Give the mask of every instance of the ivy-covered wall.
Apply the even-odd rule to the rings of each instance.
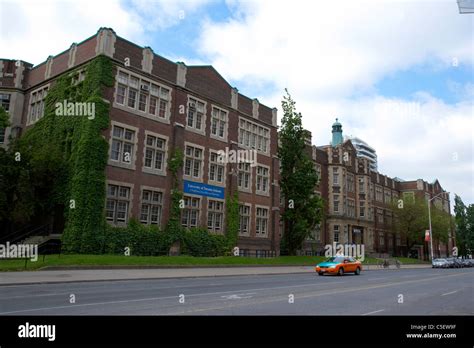
[[[105,226],[104,208],[105,200],[105,168],[107,163],[108,145],[100,132],[109,126],[109,105],[102,97],[104,87],[113,86],[113,66],[111,60],[104,56],[98,56],[85,67],[85,79],[79,83],[75,78],[75,72],[66,74],[57,79],[50,89],[45,101],[44,116],[21,137],[17,145],[19,152],[33,158],[38,153],[48,148],[48,160],[55,160],[60,175],[55,176],[54,191],[51,198],[52,203],[64,206],[66,223],[63,235],[63,247],[66,251],[81,253],[97,253],[102,251]],[[56,104],[65,102],[94,103],[95,113],[93,118],[85,116],[56,115]]]
[[[157,227],[143,226],[133,218],[126,227],[112,227],[107,224],[105,217],[106,183],[105,169],[107,164],[108,144],[102,135],[103,130],[109,128],[109,103],[103,99],[104,88],[113,86],[113,62],[105,56],[99,56],[83,67],[59,77],[52,85],[45,100],[44,116],[14,144],[14,152],[19,152],[23,157],[23,161],[28,177],[42,183],[38,187],[34,186],[31,194],[37,198],[38,204],[45,205],[39,211],[52,216],[58,206],[64,208],[65,227],[62,238],[64,252],[87,254],[110,253],[123,253],[123,248],[130,248],[132,255],[157,255],[165,253],[176,242],[181,245],[181,251],[193,255],[204,255],[213,256],[227,254],[237,243],[239,222],[238,199],[237,193],[227,199],[227,222],[225,235],[215,235],[202,228],[186,230],[182,227],[180,220],[183,194],[180,189],[181,183],[178,177],[178,173],[183,164],[184,157],[182,149],[174,149],[169,161],[169,168],[173,182],[170,203],[170,217],[162,233]],[[55,104],[66,102],[94,104],[95,113],[93,118],[82,115],[59,115]],[[78,83],[77,71],[85,69],[85,79]]]

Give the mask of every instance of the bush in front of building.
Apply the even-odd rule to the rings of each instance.
[[[128,249],[131,256],[151,256],[168,255],[171,245],[176,241],[158,227],[154,225],[150,226],[142,224],[135,219],[131,219],[126,227],[118,227],[107,225],[103,242],[103,254],[120,254],[124,255]],[[193,228],[183,230],[179,240],[181,247],[180,254],[201,257],[211,257],[227,255],[229,250],[228,242],[225,236],[213,234],[204,228]]]
[[[182,245],[183,246],[182,253],[188,255],[202,257],[202,256],[207,257],[222,256],[226,254],[228,250],[228,244],[224,235],[218,235],[210,233],[206,228],[191,228],[185,232]]]
[[[130,251],[130,255],[137,256],[148,256],[167,255],[169,248],[169,239],[164,232],[159,229],[159,227],[152,225],[151,226],[143,225],[134,219],[131,219],[129,223],[126,227],[116,227],[108,225],[105,232],[103,246],[103,253],[108,254],[124,254],[128,250]]]

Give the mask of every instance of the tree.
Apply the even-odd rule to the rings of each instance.
[[[315,195],[314,191],[318,178],[314,165],[306,149],[305,141],[307,132],[302,125],[302,115],[296,111],[295,102],[286,89],[287,95],[283,97],[282,105],[283,111],[282,126],[279,132],[279,141],[278,156],[280,160],[280,184],[281,192],[284,198],[284,210],[282,217],[284,224],[284,232],[282,242],[282,249],[286,249],[290,255],[295,255],[297,250],[301,248],[304,241],[311,233],[315,226],[321,219],[323,205],[321,198]]]
[[[407,252],[416,244],[423,244],[425,231],[429,229],[428,208],[426,199],[415,196],[413,199],[405,199],[402,201],[395,201],[392,205],[392,210],[395,216],[393,228],[397,232],[407,241]],[[432,235],[433,239],[446,244],[448,241],[451,222],[451,215],[435,206],[431,206],[431,217]]]
[[[431,219],[433,240],[437,240],[442,243],[447,244],[449,237],[449,233],[451,226],[451,215],[443,210],[436,207],[431,207]]]
[[[459,255],[464,256],[470,254],[474,251],[474,206],[473,204],[466,206],[458,195],[455,195],[455,204],[454,208],[455,216],[455,225],[456,239],[458,250]]]
[[[467,208],[466,210],[467,214],[467,222],[466,247],[467,245],[466,251],[466,255],[474,253],[474,204],[470,204]]]
[[[400,234],[401,238],[405,239],[407,243],[407,253],[416,244],[422,244],[423,242],[424,231],[429,227],[426,199],[415,197],[412,199],[407,199],[396,201],[392,204],[392,209],[394,216],[393,227],[396,232]]]

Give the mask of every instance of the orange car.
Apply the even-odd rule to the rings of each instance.
[[[352,257],[342,256],[334,256],[319,264],[315,268],[316,272],[321,276],[326,273],[331,274],[336,274],[341,276],[345,273],[354,273],[357,275],[359,275],[362,269],[362,265],[360,261],[357,260]]]

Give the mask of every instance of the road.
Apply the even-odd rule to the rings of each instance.
[[[474,268],[459,269],[423,269],[381,270],[367,271],[358,276],[347,274],[343,276],[319,276],[315,273],[299,274],[233,276],[146,280],[108,281],[0,286],[0,315],[474,315]]]

